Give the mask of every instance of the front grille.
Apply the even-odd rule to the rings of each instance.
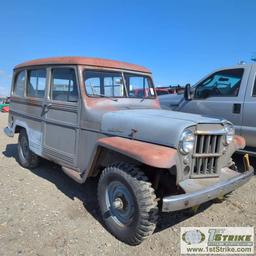
[[[221,154],[221,145],[222,135],[206,135],[202,134],[202,135],[198,134],[196,137],[196,142],[193,156],[192,165],[192,173],[191,177],[197,177],[214,176],[218,176],[218,160]]]

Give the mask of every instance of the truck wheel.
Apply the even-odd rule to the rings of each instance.
[[[98,201],[104,222],[108,230],[118,239],[130,245],[138,245],[146,238],[153,233],[154,229],[155,229],[158,217],[158,210],[156,196],[153,188],[145,175],[139,168],[134,165],[123,163],[119,163],[110,166],[104,169],[99,180],[98,187]]]
[[[34,168],[38,166],[39,161],[39,157],[35,154],[29,149],[29,143],[26,131],[25,129],[22,129],[19,134],[18,141],[18,160],[21,165],[25,168]]]

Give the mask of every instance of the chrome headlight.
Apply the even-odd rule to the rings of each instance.
[[[233,125],[229,123],[225,123],[224,125],[224,129],[226,133],[225,136],[225,142],[226,144],[230,144],[231,143],[233,139],[235,134],[235,130]]]
[[[192,131],[188,130],[184,130],[182,134],[181,135],[179,142],[179,148],[180,152],[184,154],[193,153],[194,146],[195,142],[195,137]]]

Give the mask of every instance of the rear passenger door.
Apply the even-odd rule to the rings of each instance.
[[[251,70],[250,79],[249,77],[246,93],[243,112],[242,130],[241,134],[246,140],[246,145],[250,147],[256,147],[256,113],[255,115],[256,107],[256,66],[254,65],[253,65]]]
[[[49,68],[49,82],[48,95],[45,101],[43,109],[44,130],[43,149],[44,155],[62,165],[73,167],[77,167],[77,153],[78,147],[77,143],[79,134],[79,106],[80,104],[78,88],[77,72],[75,67],[66,67],[57,67]]]

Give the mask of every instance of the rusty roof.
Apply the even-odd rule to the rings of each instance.
[[[50,65],[55,64],[74,64],[91,66],[109,68],[113,68],[129,70],[141,72],[151,73],[152,72],[148,69],[142,66],[137,65],[124,62],[107,59],[98,58],[82,57],[53,57],[49,58],[45,58],[37,59],[29,61],[19,64],[15,66],[15,69],[25,67],[39,65],[43,65],[48,64]]]

